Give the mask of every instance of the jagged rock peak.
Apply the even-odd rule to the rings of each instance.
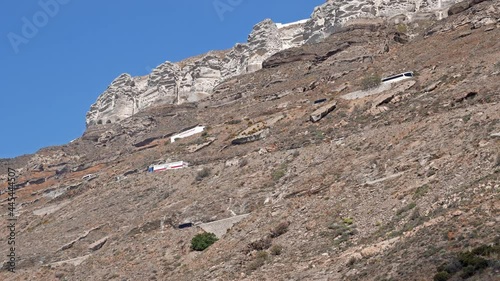
[[[130,86],[132,82],[132,77],[131,75],[127,73],[124,73],[122,74],[113,80],[110,86],[111,87]]]
[[[333,33],[339,28],[351,20],[359,18],[383,18],[390,19],[394,17],[403,18],[409,21],[419,18],[432,18],[441,19],[447,16],[446,10],[452,5],[461,0],[399,0],[395,1],[383,0],[375,0],[371,1],[361,0],[328,0],[326,3],[315,8],[310,20],[305,25],[304,37],[305,43],[315,43],[320,42]]]
[[[166,62],[153,69],[149,75],[144,77],[132,77],[127,74],[123,74],[116,78],[106,90],[91,107],[86,119],[87,126],[111,123],[124,119],[150,106],[162,104],[180,104],[188,102],[196,102],[211,95],[214,88],[223,80],[235,76],[256,71],[262,68],[262,62],[277,52],[290,47],[301,45],[303,40],[303,28],[305,20],[289,24],[276,24],[271,19],[267,19],[254,26],[252,31],[248,37],[247,43],[237,44],[231,49],[227,51],[212,51],[206,54],[184,60],[178,63]]]

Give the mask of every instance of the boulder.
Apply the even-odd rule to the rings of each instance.
[[[197,152],[198,151],[208,146],[213,143],[214,140],[215,142],[215,138],[207,138],[205,142],[198,144],[194,144],[187,147],[187,151],[191,153]]]
[[[337,101],[333,101],[319,108],[310,115],[310,120],[313,122],[317,122],[327,115],[336,108],[337,103],[335,102]]]
[[[466,1],[461,1],[450,6],[450,7],[448,10],[448,14],[449,16],[457,14],[462,12],[468,9],[473,6],[482,2],[487,1],[485,0],[464,0]]]
[[[455,4],[450,7],[448,11],[448,16],[454,15],[462,12],[470,8],[471,6],[471,0],[467,0]]]
[[[96,251],[102,248],[105,243],[107,242],[108,238],[109,237],[105,237],[93,243],[88,246],[89,250],[94,251]]]
[[[234,145],[244,144],[250,142],[256,141],[264,138],[268,135],[269,131],[269,127],[252,133],[246,134],[241,134],[233,139],[231,143]]]

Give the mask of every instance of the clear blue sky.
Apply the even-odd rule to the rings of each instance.
[[[134,76],[148,74],[150,70],[165,61],[177,61],[212,50],[228,49],[238,42],[244,42],[254,25],[267,17],[276,22],[286,23],[310,17],[314,7],[326,2],[322,0],[207,0],[185,1],[151,0],[40,0],[25,1],[6,0],[0,3],[0,76],[2,129],[0,135],[0,158],[9,158],[34,152],[43,147],[64,144],[82,135],[85,129],[85,115],[90,106],[115,78],[122,73],[129,73]]]

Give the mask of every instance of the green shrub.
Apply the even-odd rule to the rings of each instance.
[[[287,232],[288,230],[289,224],[290,223],[285,221],[278,224],[271,232],[271,238],[275,238],[280,236]]]
[[[472,254],[482,256],[488,256],[495,252],[495,249],[495,248],[489,245],[482,245],[476,248],[471,251]],[[496,249],[497,253],[498,251],[498,249]]]
[[[209,170],[211,169],[204,167],[206,168],[204,168],[197,173],[196,177],[196,181],[200,181],[209,176],[211,171]]]
[[[326,227],[330,230],[325,233],[331,240],[335,246],[339,246],[344,243],[349,241],[351,237],[357,234],[358,232],[356,225],[353,223],[353,219],[348,217],[337,220],[339,221],[334,222]]]
[[[287,165],[288,164],[284,163],[280,165],[279,168],[276,169],[272,171],[271,176],[274,181],[278,181],[280,179],[284,176],[285,176],[287,169]]]
[[[476,270],[480,270],[485,268],[488,267],[488,261],[485,259],[470,252],[464,252],[459,254],[458,259],[462,265],[462,266],[467,267],[471,267]]]
[[[229,121],[226,123],[232,125],[238,124],[242,122],[242,120],[237,119],[233,119]]]
[[[271,175],[273,180],[276,181],[277,181],[285,175],[285,171],[280,169],[276,170],[274,170]]]
[[[460,262],[455,258],[448,263],[448,264],[444,266],[442,271],[445,271],[451,274],[457,273],[458,272],[463,268]]]
[[[403,207],[397,210],[396,215],[397,216],[399,216],[416,207],[416,203],[413,202],[411,203],[410,204]]]
[[[253,271],[264,265],[269,258],[268,253],[265,251],[261,251],[257,252],[255,260],[249,264],[248,268]]]
[[[257,259],[267,260],[268,258],[268,253],[265,251],[259,251],[258,253],[257,251],[256,258]]]
[[[466,279],[471,277],[475,274],[476,270],[475,271],[474,266],[468,266],[466,267],[465,267],[460,275],[460,276],[462,279]]]
[[[276,255],[281,255],[282,251],[283,251],[283,247],[280,245],[275,245],[271,247],[270,250],[271,255],[278,256]]]
[[[399,33],[406,33],[408,32],[408,28],[406,24],[401,23],[397,25],[396,28]]]
[[[364,77],[361,83],[361,86],[363,90],[366,90],[377,87],[378,86],[381,84],[381,77],[378,75],[374,74],[374,75]]]
[[[192,238],[191,243],[191,248],[196,251],[203,251],[217,241],[218,239],[215,234],[211,233],[200,233],[202,234],[198,234]]]
[[[424,196],[429,190],[429,186],[427,184],[423,184],[425,185],[420,186],[416,189],[414,194],[413,197],[414,200],[418,199]]]
[[[353,224],[353,219],[348,217],[342,219],[344,224],[349,225]]]
[[[435,275],[434,280],[449,280],[447,279],[435,279],[438,278],[444,278],[446,275],[443,273],[448,273],[448,279],[452,275],[459,272],[462,279],[466,279],[473,276],[477,273],[490,266],[490,261],[481,256],[487,257],[495,254],[499,252],[498,246],[496,243],[494,246],[482,245],[476,248],[471,251],[467,251],[458,253],[457,257],[452,259],[448,264],[445,264],[437,268],[438,274]]]
[[[265,250],[271,247],[272,243],[272,242],[270,237],[266,237],[256,241],[249,244],[248,247],[251,250],[256,250],[258,251]]]
[[[451,276],[448,272],[444,271],[438,273],[434,276],[433,280],[436,281],[446,281],[450,279],[451,277]]]
[[[240,162],[239,164],[240,168],[241,168],[247,165],[248,164],[248,160],[245,158],[243,158]]]
[[[335,238],[345,233],[350,231],[350,229],[347,225],[338,223],[333,223],[327,227],[333,231],[331,234],[332,238]]]
[[[314,131],[313,133],[312,131],[314,139],[322,141],[320,140],[323,140],[325,138],[325,134],[323,132],[319,131]]]
[[[346,267],[351,267],[359,260],[354,256],[352,256],[348,261],[346,265],[348,266]]]

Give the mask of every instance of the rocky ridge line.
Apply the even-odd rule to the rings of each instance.
[[[373,1],[357,0],[346,0],[342,1],[328,1],[323,5],[316,7],[309,19],[287,24],[278,24],[269,19],[256,24],[248,37],[247,43],[237,44],[231,49],[224,51],[212,51],[200,56],[173,63],[168,61],[158,66],[147,76],[132,77],[128,74],[123,74],[116,78],[106,90],[91,107],[86,116],[87,127],[98,125],[118,122],[154,105],[165,104],[180,104],[188,102],[196,102],[211,95],[215,87],[223,81],[232,77],[257,71],[262,68],[262,63],[271,56],[283,50],[301,45],[321,42],[343,26],[360,19],[386,18],[398,22],[406,22],[426,18],[442,18],[448,15],[447,10],[458,0],[405,0],[393,1],[377,0]],[[477,0],[468,0],[467,2],[482,2]]]

